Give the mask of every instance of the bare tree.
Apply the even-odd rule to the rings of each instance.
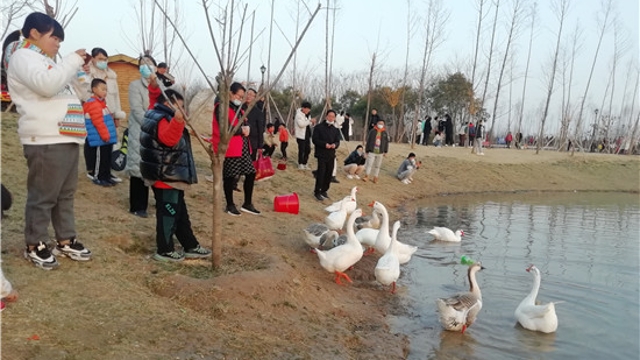
[[[484,109],[485,100],[486,98],[491,71],[492,59],[493,55],[494,47],[495,36],[498,19],[499,4],[500,0],[495,0],[495,9],[494,20],[492,29],[492,33],[490,42],[490,46],[488,58],[488,62],[486,75],[482,98],[481,99],[480,110]]]
[[[520,109],[518,121],[517,132],[517,137],[522,131],[522,124],[524,113],[527,85],[528,75],[530,63],[532,48],[532,44],[534,32],[537,7],[536,3],[534,3],[531,9],[530,16],[531,17],[530,34],[527,59],[524,76],[522,94],[520,104]],[[523,139],[519,139],[519,141],[523,141]]]
[[[429,0],[428,5],[425,32],[425,38],[424,49],[420,74],[419,90],[418,101],[416,105],[412,125],[412,149],[415,145],[415,138],[416,128],[418,120],[421,116],[420,112],[422,109],[427,78],[426,77],[434,51],[445,41],[445,26],[448,21],[450,14],[448,10],[444,9],[442,0]]]
[[[51,5],[48,0],[40,0],[46,14],[55,19],[65,28],[70,22],[78,11],[77,2],[78,1],[74,1],[69,7],[69,3],[64,0],[55,0]]]
[[[217,77],[218,85],[214,86],[169,15],[157,0],[154,0],[157,6],[172,27],[177,33],[177,37],[181,41],[189,55],[196,64],[213,93],[218,95],[220,104],[228,104],[230,95],[229,90],[240,59],[240,44],[242,44],[242,29],[245,25],[246,11],[246,4],[242,13],[239,29],[234,28],[235,5],[233,0],[223,9],[215,20],[221,29],[223,36],[218,40],[214,34],[214,28],[210,10],[212,4],[211,0],[201,0],[209,32],[218,63],[220,71]],[[265,88],[258,92],[255,100],[249,104],[247,109],[238,122],[237,126],[230,126],[229,115],[229,110],[227,106],[220,106],[218,122],[220,137],[217,150],[204,144],[201,137],[191,123],[188,116],[184,114],[187,123],[195,134],[195,137],[205,149],[211,160],[211,167],[213,175],[212,249],[212,264],[214,268],[219,268],[221,264],[222,224],[222,169],[224,157],[230,140],[258,100],[270,91],[282,76],[310,25],[320,9],[320,3],[310,17],[308,22],[284,63],[282,68],[273,82],[269,82]]]
[[[567,90],[563,92],[562,116],[560,133],[559,150],[562,152],[567,144],[570,125],[573,117],[573,113],[571,105],[571,91],[573,80],[575,60],[581,46],[581,42],[580,40],[581,36],[580,23],[577,21],[575,29],[571,37],[571,42],[572,46],[569,63],[569,74],[568,85],[563,80],[563,86],[566,86]]]
[[[498,105],[500,92],[504,73],[507,63],[512,42],[517,37],[520,19],[522,12],[522,0],[512,0],[513,10],[506,45],[506,47],[499,75],[493,109],[491,126],[489,132],[489,138],[493,140],[494,134],[494,128],[496,121],[496,116]]]
[[[485,3],[488,0],[478,0],[479,5],[478,14],[478,23],[476,32],[476,36],[474,56],[472,71],[471,83],[473,84],[474,88],[474,92],[477,90],[475,81],[477,66],[477,61],[480,43],[480,38],[482,26],[482,23],[484,16],[483,8]]]
[[[557,9],[555,9],[559,22],[559,27],[553,63],[549,76],[549,82],[547,96],[545,105],[541,121],[540,128],[536,150],[536,154],[538,154],[543,145],[544,130],[547,117],[555,80],[556,76],[557,63],[560,47],[565,18],[569,10],[569,0],[556,0],[559,2],[556,3]]]
[[[368,129],[370,111],[371,107],[371,102],[373,82],[373,77],[376,64],[376,58],[377,54],[375,51],[372,55],[371,66],[370,66],[368,86],[367,99],[367,105],[365,119],[363,127],[363,144],[366,144],[367,136],[369,128]]]
[[[2,35],[0,39],[3,39],[7,36],[9,29],[14,21],[22,16],[27,7],[30,7],[30,1],[26,0],[21,1],[17,1],[9,2],[8,4],[0,6],[0,11],[2,15],[2,20],[1,24],[3,24],[2,29]]]
[[[579,140],[581,135],[584,108],[588,94],[589,89],[595,67],[604,35],[609,27],[610,17],[613,10],[613,0],[602,0],[602,11],[598,11],[603,14],[602,20],[600,21],[599,36],[590,71],[585,88],[578,114],[574,137],[574,145],[572,148],[571,155],[574,154],[576,145],[580,144]]]
[[[610,132],[614,124],[613,123],[614,119],[621,119],[621,112],[614,116],[613,111],[613,100],[615,92],[615,82],[617,65],[621,58],[628,48],[626,39],[622,33],[620,22],[618,22],[614,17],[613,24],[613,30],[614,42],[613,40],[614,49],[612,57],[612,64],[611,79],[612,77],[611,91],[608,108],[608,112],[610,115],[609,121],[605,128],[605,139],[612,140],[610,137]],[[610,148],[606,150],[610,153]]]

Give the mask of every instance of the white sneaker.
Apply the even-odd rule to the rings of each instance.
[[[305,170],[305,165],[301,164],[299,164],[298,167],[299,170]]]
[[[110,175],[110,180],[116,183],[122,183],[122,179],[115,175],[111,174]]]
[[[355,179],[359,180],[362,178],[358,177],[360,176],[356,174],[355,176],[354,174]]]
[[[205,180],[208,182],[212,183],[214,182],[213,177],[212,175],[207,175],[206,177],[205,175]]]
[[[353,176],[349,174],[345,176],[347,177],[345,178],[352,180],[350,179],[354,179],[354,176]]]
[[[409,184],[410,182],[409,183],[408,179],[403,179],[401,182],[404,184]]]
[[[305,170],[312,170],[310,166],[307,164],[305,164],[304,167]]]

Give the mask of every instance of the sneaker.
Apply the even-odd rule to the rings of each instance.
[[[207,175],[206,177],[205,175],[205,180],[208,182],[212,183],[214,182],[213,177],[212,175]]]
[[[86,174],[87,178],[93,181],[95,178],[94,174],[93,172],[89,172],[89,170]]]
[[[299,164],[298,167],[299,170],[306,170],[305,165],[303,164]]]
[[[404,179],[400,181],[404,184],[410,184],[410,181],[408,179]]]
[[[53,250],[53,254],[59,256],[64,256],[68,257],[73,260],[80,261],[87,261],[91,259],[92,254],[90,250],[86,248],[79,242],[73,237],[68,244],[62,245],[59,242]]]
[[[158,253],[154,254],[152,258],[157,261],[164,262],[180,262],[184,260],[185,256],[182,254],[175,251],[174,251],[162,254],[158,254]]]
[[[32,250],[29,250],[28,246],[24,253],[25,258],[35,264],[35,266],[45,270],[50,270],[60,266],[56,259],[51,253],[47,247],[43,242],[39,242]]]
[[[212,253],[211,250],[204,248],[199,245],[196,248],[188,250],[185,250],[184,254],[184,258],[189,259],[205,258],[210,257]]]
[[[326,191],[322,191],[321,193],[320,191],[320,194],[323,198],[328,199],[330,199]]]
[[[360,180],[361,179],[359,175],[355,174],[357,175],[354,175],[354,178],[358,180]]]
[[[312,170],[310,166],[307,165],[309,164],[305,164],[303,165],[305,170]]]
[[[241,214],[238,210],[235,205],[229,205],[231,206],[227,206],[226,211],[229,215],[236,216],[240,216]]]
[[[101,179],[94,178],[93,183],[100,186],[105,187],[109,187],[114,186],[115,183],[112,183],[107,180],[99,180]]]
[[[108,178],[110,179],[104,180],[108,183],[112,185],[110,186],[114,186],[118,184],[118,182],[112,178]]]
[[[349,174],[345,176],[348,177],[346,178],[350,180],[354,179],[354,176],[353,176]]]
[[[248,213],[256,215],[260,215],[261,212],[256,209],[252,204],[248,204],[250,205],[243,205],[241,206],[241,210]]]
[[[115,183],[121,183],[122,181],[122,179],[115,175],[111,174],[110,175],[110,176],[109,180]]]
[[[148,218],[148,214],[147,211],[141,210],[137,210],[139,211],[131,211],[130,213],[136,216],[143,218]]]
[[[334,176],[333,176],[331,180],[332,183],[339,183],[338,179]]]
[[[314,195],[315,199],[322,202],[324,199],[320,193],[314,193]]]

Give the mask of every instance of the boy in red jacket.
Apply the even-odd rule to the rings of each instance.
[[[85,114],[85,124],[87,131],[87,135],[86,142],[89,147],[94,147],[98,148],[99,157],[98,172],[93,181],[96,185],[103,186],[112,186],[117,183],[111,179],[111,157],[113,145],[117,141],[116,124],[114,119],[106,104],[107,86],[105,81],[96,77],[91,84],[91,88],[93,96],[86,101],[83,105],[83,110]]]

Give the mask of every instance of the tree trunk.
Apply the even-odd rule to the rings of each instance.
[[[375,67],[376,53],[373,53],[369,76],[368,92],[367,99],[367,107],[365,119],[363,127],[363,145],[366,145],[366,138],[368,134],[369,116],[370,114],[372,89],[373,75]]]
[[[532,43],[534,31],[535,19],[537,3],[534,3],[531,14],[531,26],[529,43],[528,48],[528,52],[523,83],[523,87],[521,101],[520,112],[518,120],[517,135],[519,135],[522,131],[522,123],[523,119],[526,96],[527,82],[530,63],[532,48]],[[520,142],[525,141],[523,137]]]

